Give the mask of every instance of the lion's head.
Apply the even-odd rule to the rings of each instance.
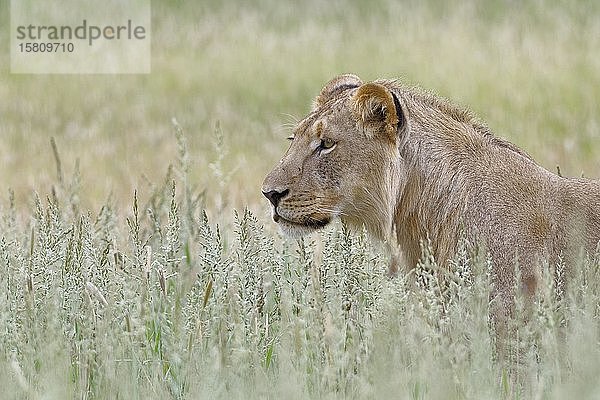
[[[363,84],[359,78],[353,75],[342,75],[329,82],[315,100],[312,112],[300,122],[293,132],[291,145],[284,156],[263,181],[262,191],[272,204],[273,218],[287,235],[300,236],[326,226],[332,219],[339,217],[352,225],[365,226],[375,235],[381,237],[391,230],[396,200],[402,184],[402,160],[399,156],[399,148],[408,133],[408,126],[401,98],[382,82]]]

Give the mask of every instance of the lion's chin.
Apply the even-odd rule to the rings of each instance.
[[[300,238],[315,232],[323,228],[330,223],[330,219],[321,220],[317,221],[311,221],[311,223],[305,224],[296,223],[280,217],[276,221],[279,226],[282,233],[287,236],[294,238]]]

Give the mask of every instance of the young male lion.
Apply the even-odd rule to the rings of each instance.
[[[595,253],[600,239],[600,182],[581,178],[565,178],[551,173],[540,166],[526,153],[514,145],[493,135],[487,127],[462,110],[430,94],[384,79],[365,84],[355,75],[342,75],[329,82],[315,100],[312,112],[297,125],[289,150],[264,180],[262,191],[272,204],[274,221],[289,235],[299,236],[323,227],[337,216],[354,226],[364,227],[374,236],[384,241],[396,240],[408,265],[413,267],[419,261],[423,241],[429,240],[435,258],[442,267],[454,256],[459,238],[464,237],[470,243],[481,243],[492,258],[495,283],[501,306],[509,307],[514,280],[515,264],[521,267],[522,288],[530,295],[535,292],[542,261],[553,263],[562,260],[567,267],[585,252]]]

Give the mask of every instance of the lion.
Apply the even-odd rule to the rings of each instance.
[[[568,178],[549,172],[517,146],[494,135],[488,127],[469,112],[421,89],[402,86],[397,80],[380,80],[364,83],[356,75],[346,74],[337,77],[327,83],[315,100],[311,111],[295,128],[288,151],[263,181],[262,191],[271,203],[273,219],[287,235],[301,236],[324,227],[337,217],[352,227],[364,227],[374,237],[384,242],[397,244],[408,267],[416,266],[422,254],[423,243],[427,242],[438,265],[448,267],[461,239],[482,245],[491,259],[494,285],[502,307],[509,308],[515,287],[522,287],[527,296],[535,294],[543,262],[571,266],[584,254],[596,256],[600,240],[600,181],[581,178]],[[520,282],[515,282],[515,265],[520,267]]]

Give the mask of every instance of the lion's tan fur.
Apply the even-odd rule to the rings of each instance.
[[[545,170],[517,146],[493,135],[489,129],[468,112],[422,90],[403,86],[396,81],[382,80],[364,84],[355,75],[342,75],[326,85],[315,102],[314,109],[297,127],[292,145],[280,163],[265,179],[263,190],[288,191],[276,210],[291,221],[287,227],[289,233],[302,233],[303,222],[311,219],[326,222],[337,216],[356,226],[364,226],[377,238],[398,243],[407,265],[414,266],[420,259],[422,242],[429,241],[438,264],[445,265],[454,256],[460,238],[485,247],[492,259],[497,289],[503,307],[509,303],[514,282],[515,263],[521,267],[522,287],[529,294],[535,293],[539,269],[543,262],[556,263],[560,260],[569,268],[583,254],[595,254],[600,238],[600,184],[597,180],[564,178]],[[328,153],[317,145],[327,135],[334,139],[337,147]]]

